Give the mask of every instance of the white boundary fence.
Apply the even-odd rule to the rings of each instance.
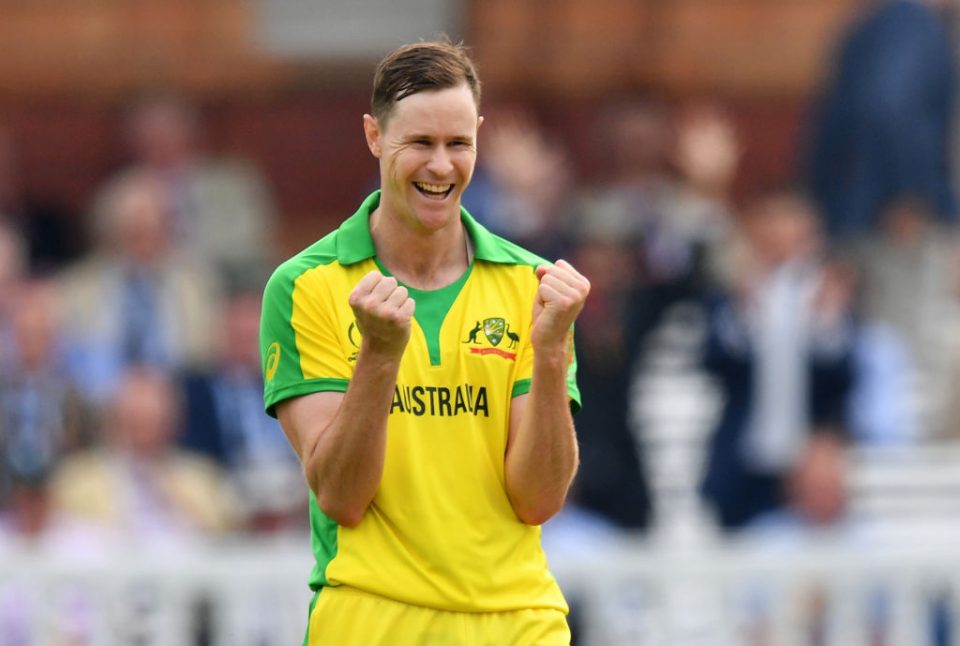
[[[882,530],[883,540],[860,536],[838,544],[833,538],[772,548],[769,543],[698,544],[670,539],[659,542],[626,541],[580,561],[551,564],[575,610],[582,646],[785,645],[822,644],[826,646],[960,644],[954,627],[949,641],[934,642],[932,635],[960,618],[957,596],[960,586],[960,528],[930,527],[922,531]],[[259,545],[242,543],[156,556],[129,553],[113,555],[108,562],[87,565],[35,552],[8,554],[0,562],[0,646],[188,646],[201,643],[216,646],[296,646],[302,639],[309,597],[304,584],[310,565],[307,545]]]
[[[609,550],[592,562],[554,567],[567,594],[580,610],[582,643],[591,646],[728,646],[873,646],[957,646],[957,622],[960,612],[956,597],[960,587],[959,531],[917,534],[886,545],[852,542],[846,546],[814,540],[776,549],[746,542],[710,546],[625,548]]]

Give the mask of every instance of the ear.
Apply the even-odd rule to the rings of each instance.
[[[480,128],[483,124],[485,120],[483,116],[479,116],[478,119],[477,130],[479,131]]]
[[[381,136],[381,129],[379,123],[376,118],[369,114],[363,114],[363,127],[366,140],[368,147],[375,158],[379,159],[382,153],[380,140]]]

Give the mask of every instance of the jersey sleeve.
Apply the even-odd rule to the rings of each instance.
[[[280,268],[266,285],[263,299],[260,335],[260,346],[264,379],[264,402],[266,412],[274,417],[276,404],[288,398],[323,391],[345,392],[352,374],[352,368],[337,334],[335,311],[330,294],[315,272],[308,271],[294,277]]]
[[[513,397],[528,393],[532,382],[534,351],[530,343],[524,345],[518,357],[517,376],[514,382],[512,393]],[[566,377],[567,391],[572,412],[576,414],[581,408],[581,397],[576,378],[577,366],[573,327],[571,327],[568,337],[568,365]]]

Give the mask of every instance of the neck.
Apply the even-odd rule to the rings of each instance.
[[[370,217],[371,234],[380,262],[401,282],[411,287],[428,290],[442,288],[456,281],[467,269],[471,261],[470,241],[465,228],[459,220],[442,229],[426,233],[412,230],[385,214],[380,207]]]

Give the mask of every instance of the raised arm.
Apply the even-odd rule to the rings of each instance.
[[[284,431],[300,458],[308,483],[316,496],[319,507],[331,518],[341,525],[353,527],[359,523],[378,489],[382,475],[386,448],[386,426],[402,355],[410,338],[411,322],[415,305],[404,287],[398,285],[396,280],[374,271],[364,277],[350,295],[350,301],[362,338],[353,376],[345,393],[325,392],[289,399],[277,405],[277,414]]]
[[[524,523],[534,525],[541,524],[558,512],[562,506],[578,466],[578,447],[568,399],[566,376],[571,361],[572,341],[572,325],[583,306],[590,288],[589,282],[568,263],[560,259],[555,265],[546,265],[536,268],[540,284],[534,309],[531,337],[534,353],[533,374],[529,393],[513,398],[511,408],[509,436],[505,459],[506,487],[513,509]]]

